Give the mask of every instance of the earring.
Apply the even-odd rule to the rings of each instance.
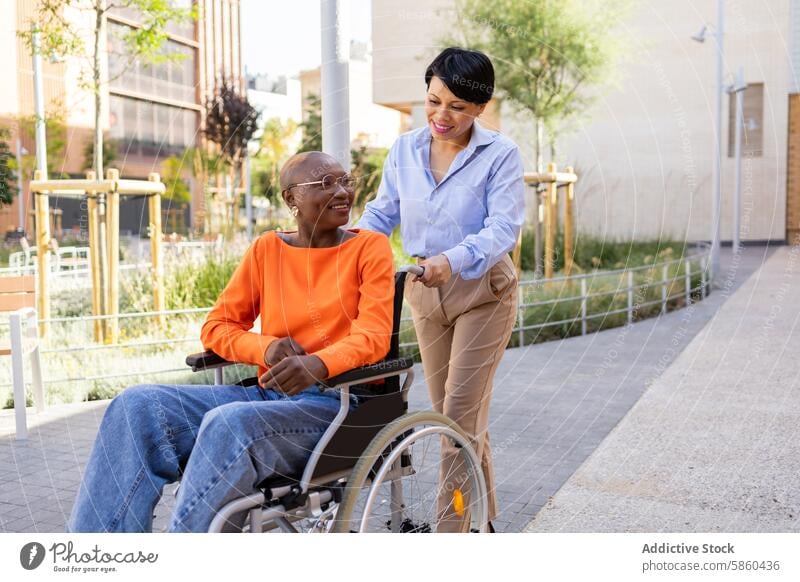
[[[296,217],[297,217],[299,210],[296,206],[292,206],[290,211],[293,216]]]

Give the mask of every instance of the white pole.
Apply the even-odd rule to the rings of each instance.
[[[743,69],[741,66],[737,73],[734,89],[736,96],[736,115],[735,138],[735,156],[736,160],[735,177],[735,193],[733,215],[733,252],[736,253],[740,252],[740,233],[741,211],[741,175],[742,153],[743,111],[743,102],[745,86]]]
[[[716,116],[715,157],[713,167],[713,176],[711,214],[712,229],[711,236],[711,275],[712,285],[720,271],[720,228],[722,141],[722,117],[723,95],[725,91],[723,83],[724,57],[724,0],[718,0],[717,7],[717,24],[715,37],[717,42],[717,67]]]
[[[351,164],[349,130],[349,85],[348,72],[349,50],[349,35],[347,31],[348,19],[344,10],[348,2],[342,0],[321,0],[321,7],[321,106],[323,151],[331,155],[348,171]]]
[[[40,51],[40,40],[36,25],[33,25],[32,32],[33,73],[34,81],[36,153],[36,160],[37,168],[42,174],[42,179],[47,180],[46,138],[44,96],[43,97],[42,62]]]
[[[18,225],[20,232],[24,232],[25,228],[25,217],[24,198],[22,172],[22,144],[21,139],[18,134],[16,142],[17,183],[18,195]]]

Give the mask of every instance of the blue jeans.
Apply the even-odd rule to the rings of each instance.
[[[151,532],[154,509],[166,484],[182,479],[169,529],[174,532],[205,532],[219,509],[234,499],[252,493],[263,479],[278,476],[296,476],[301,473],[314,447],[337,413],[340,405],[339,393],[336,389],[323,392],[315,385],[292,397],[255,386],[140,385],[128,388],[111,401],[102,420],[67,527],[67,532]],[[351,409],[357,406],[359,400],[351,395]]]

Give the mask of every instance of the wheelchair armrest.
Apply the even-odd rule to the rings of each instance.
[[[365,382],[396,373],[413,367],[413,359],[409,358],[397,358],[384,360],[376,364],[356,368],[322,381],[321,384],[326,387],[333,388],[339,385]]]
[[[206,351],[204,352],[192,354],[186,357],[186,364],[191,367],[193,372],[209,369],[221,367],[234,364],[234,362],[231,362],[223,358],[212,351]]]

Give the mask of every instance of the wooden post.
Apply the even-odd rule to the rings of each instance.
[[[35,234],[37,251],[38,282],[37,287],[37,305],[39,324],[39,333],[42,340],[48,336],[50,328],[50,312],[49,289],[50,267],[49,245],[50,241],[49,198],[49,192],[33,192],[35,200],[36,224],[36,230]],[[42,172],[35,170],[34,181],[41,181],[44,177]]]
[[[549,279],[553,277],[554,269],[554,261],[555,257],[554,252],[557,223],[557,181],[548,182],[547,189],[545,228],[545,279]],[[556,164],[552,162],[548,164],[548,173],[556,173]]]
[[[568,276],[572,273],[574,255],[573,238],[574,238],[573,227],[574,216],[573,212],[574,196],[574,182],[569,182],[566,187],[565,205],[564,212],[564,255],[565,275]],[[565,172],[573,174],[573,167],[567,167]]]
[[[101,291],[100,276],[101,278],[99,243],[99,231],[98,224],[99,218],[97,204],[97,198],[95,193],[89,193],[87,200],[88,228],[90,261],[90,267],[92,286],[92,314],[95,316],[101,315],[101,304],[100,295]],[[94,322],[94,338],[96,343],[102,343],[104,339],[102,321],[96,319]],[[86,171],[86,179],[92,181],[96,180],[96,175],[94,171]]]
[[[105,338],[105,343],[116,343],[119,338],[119,321],[117,317],[119,313],[119,194],[117,190],[117,183],[119,179],[119,171],[115,169],[108,169],[107,174],[107,180],[115,182],[107,195],[106,224],[106,230],[108,242],[108,278],[107,303],[108,315],[115,316],[108,320],[108,333]]]
[[[521,273],[521,257],[522,237],[524,228],[523,224],[512,254],[512,261],[519,277]]]
[[[543,260],[542,250],[543,226],[545,217],[544,213],[543,196],[539,189],[540,184],[537,182],[535,196],[535,214],[534,237],[534,263],[535,278],[541,278],[543,274],[542,258]]]
[[[161,197],[159,193],[153,193],[149,198],[149,208],[150,222],[149,226],[151,245],[151,249],[153,281],[154,309],[158,312],[163,312],[165,309],[165,298],[163,285],[162,242],[161,213]],[[158,173],[151,173],[148,178],[149,181],[157,183],[161,181]],[[165,325],[165,316],[161,313],[158,317],[159,325]]]

